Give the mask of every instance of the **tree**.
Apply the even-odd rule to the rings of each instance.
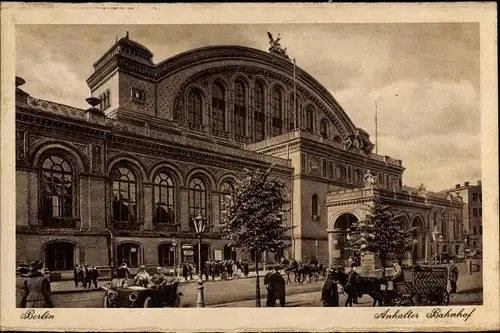
[[[403,230],[401,220],[403,216],[401,213],[395,213],[389,205],[384,205],[376,198],[365,219],[355,223],[350,231],[350,237],[348,242],[356,254],[361,255],[368,253],[375,253],[380,259],[383,270],[383,275],[385,278],[385,262],[390,254],[396,254],[411,250],[416,242],[414,235],[417,228],[412,228],[409,230]]]
[[[291,229],[283,224],[283,207],[285,202],[284,193],[284,184],[276,180],[270,179],[271,168],[264,172],[257,170],[253,172],[245,169],[246,176],[242,179],[236,181],[232,195],[224,202],[223,206],[220,230],[226,235],[222,237],[230,241],[229,245],[240,249],[244,252],[250,252],[255,253],[256,277],[256,306],[260,308],[260,289],[258,268],[258,254],[264,251],[277,252],[287,247],[283,240],[287,238],[286,232]]]

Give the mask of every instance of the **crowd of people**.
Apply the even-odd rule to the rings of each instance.
[[[98,282],[99,272],[96,266],[92,266],[81,264],[75,267],[73,271],[74,276],[73,280],[74,280],[75,287],[78,287],[81,282],[84,288],[91,288],[93,283],[94,288],[98,288]]]
[[[226,260],[218,261],[210,260],[205,263],[204,268],[202,274],[205,278],[205,280],[220,278],[224,280],[241,278],[243,276],[248,278],[249,272],[249,265],[247,260]]]

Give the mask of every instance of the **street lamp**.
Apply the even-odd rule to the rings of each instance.
[[[438,252],[437,252],[438,247],[437,243],[439,238],[440,233],[436,226],[435,225],[433,232],[432,230],[432,235],[435,247],[434,255],[435,257],[435,265],[437,265],[438,256]]]
[[[174,256],[173,260],[174,272],[177,277],[179,276],[179,272],[177,264],[176,255],[176,250],[177,242],[175,238],[173,238],[171,242],[173,248]]]
[[[443,236],[441,235],[439,235],[439,243],[442,244],[443,240]],[[440,251],[440,255],[439,262],[441,265],[442,261],[442,252],[444,251]]]
[[[198,275],[201,280],[201,255],[202,235],[204,232],[206,227],[206,223],[205,223],[207,219],[201,215],[201,211],[198,211],[197,215],[193,218],[193,222],[195,229],[196,234],[198,238]]]

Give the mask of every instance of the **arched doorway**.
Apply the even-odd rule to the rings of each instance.
[[[73,270],[76,260],[76,256],[75,245],[71,243],[67,242],[54,242],[46,245],[46,266],[50,271],[67,270]]]
[[[163,243],[165,244],[160,244],[158,247],[158,263],[159,265],[164,267],[171,266],[175,266],[175,247],[173,247],[171,243]]]
[[[232,260],[236,261],[236,252],[235,248],[228,245],[225,245],[223,249],[223,259],[226,260]]]
[[[201,267],[204,267],[206,260],[207,262],[210,258],[210,245],[208,244],[202,243],[201,248]],[[194,257],[193,255],[195,265],[198,266],[199,261],[198,257],[199,253],[198,248],[198,244],[197,244],[193,247],[194,249]]]
[[[419,216],[416,216],[413,220],[412,224],[412,228],[418,228],[414,231],[413,236],[417,243],[414,245],[412,253],[412,264],[416,264],[425,258],[426,239],[423,219]]]
[[[140,246],[135,243],[122,243],[117,246],[117,264],[119,265],[125,263],[130,267],[138,267],[140,263]]]
[[[352,225],[358,222],[358,218],[352,214],[348,213],[344,213],[337,218],[334,225],[334,229],[340,233],[336,240],[338,244],[338,249],[341,251],[336,256],[339,259],[346,261],[351,257],[355,260],[355,255],[348,243],[349,232],[354,226]],[[335,252],[333,256],[335,257]]]

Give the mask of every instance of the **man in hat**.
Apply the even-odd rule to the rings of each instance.
[[[53,306],[50,293],[51,293],[50,282],[39,270],[40,269],[40,265],[39,261],[34,261],[30,263],[30,271],[28,274],[26,279],[23,283],[22,290],[22,294],[21,307],[26,308],[48,308]]]
[[[279,300],[281,308],[285,306],[285,286],[286,282],[279,272],[278,272],[274,266],[271,271],[267,273],[264,279],[264,283],[266,286],[268,292],[266,305],[269,307],[274,307],[276,303],[276,300]]]
[[[338,277],[336,273],[333,269],[329,269],[328,276],[322,288],[322,294],[321,299],[325,307],[339,307],[339,303],[338,282]]]
[[[97,266],[92,266],[91,271],[91,276],[92,282],[94,286],[94,288],[97,288],[98,286],[98,281],[99,273],[96,267]]]
[[[457,266],[455,264],[454,260],[450,260],[448,268],[448,279],[450,282],[450,288],[451,286],[450,294],[456,294],[457,292],[457,282],[459,273],[458,270]]]
[[[356,271],[357,267],[357,264],[353,263],[351,266],[351,270],[348,275],[347,282],[344,289],[348,296],[346,300],[345,305],[346,307],[351,306],[352,308],[353,301],[357,303],[357,301],[358,279],[359,275]]]
[[[153,285],[157,288],[161,285],[165,278],[164,274],[162,274],[162,267],[157,267],[156,270],[155,274],[152,277],[152,281]]]
[[[117,286],[120,287],[124,287],[129,283],[127,283],[130,272],[125,262],[123,262],[117,271]]]
[[[141,265],[135,277],[134,278],[134,283],[137,285],[146,287],[148,285],[151,278],[151,277],[147,271],[146,272],[146,267],[143,265]]]

